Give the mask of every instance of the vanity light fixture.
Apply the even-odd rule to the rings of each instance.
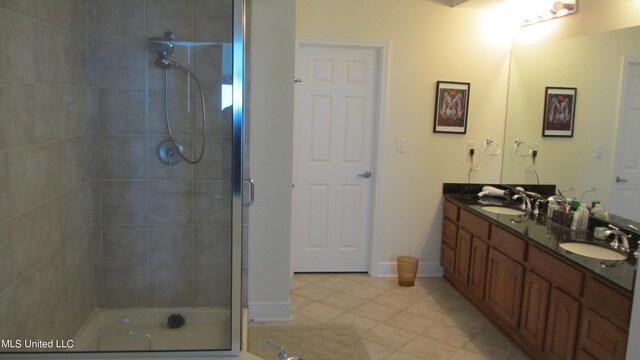
[[[544,5],[530,9],[531,12],[525,18],[521,26],[525,26],[535,24],[544,21],[566,16],[577,12],[577,0],[550,0],[544,1]]]

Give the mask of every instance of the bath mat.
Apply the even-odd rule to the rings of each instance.
[[[321,325],[299,326],[276,326],[267,325],[263,326],[249,326],[248,347],[249,352],[267,360],[278,359],[277,351],[264,346],[265,341],[270,340],[284,347],[287,355],[300,357],[304,360],[370,360],[369,355],[354,326],[350,325]]]

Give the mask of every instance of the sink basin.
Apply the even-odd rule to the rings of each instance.
[[[626,256],[617,251],[613,249],[593,244],[578,242],[566,242],[559,245],[559,246],[564,249],[573,253],[588,257],[604,260],[622,260],[626,259]]]
[[[481,209],[490,212],[499,214],[514,215],[523,215],[526,213],[525,212],[521,210],[503,206],[491,205],[487,205],[485,206],[481,206]]]

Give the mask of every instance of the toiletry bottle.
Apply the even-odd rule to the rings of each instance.
[[[577,210],[573,212],[573,216],[570,227],[571,230],[575,230],[579,228],[579,225],[582,213]]]
[[[598,203],[596,203],[592,209],[591,211],[591,215],[592,215],[595,217],[601,218],[605,218],[604,214],[604,210],[600,204]]]
[[[582,203],[579,207],[577,211],[580,215],[579,221],[577,227],[578,229],[585,230],[588,228],[589,216],[589,211],[587,208],[586,204]]]

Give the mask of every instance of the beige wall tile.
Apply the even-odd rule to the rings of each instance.
[[[110,268],[104,269],[104,287],[102,295],[103,307],[145,307],[149,306],[149,280],[147,267],[143,268]]]
[[[96,4],[97,34],[99,40],[106,41],[138,41],[145,39],[145,31],[144,26],[145,22],[144,9],[144,0],[98,0]]]
[[[194,219],[197,224],[229,224],[231,221],[231,208],[230,185],[229,181],[216,180],[218,181],[196,181],[194,193]]]
[[[139,224],[146,223],[147,219],[146,204],[146,183],[143,181],[110,181],[102,180],[101,185],[102,211],[102,220],[103,224]]]
[[[9,155],[9,170],[10,178],[9,182],[12,214],[17,215],[41,203],[54,197],[59,186],[60,182],[60,168],[57,166],[61,160],[59,148],[54,142],[53,144],[30,146],[11,151]]]
[[[149,37],[162,37],[165,31],[172,31],[176,36],[176,41],[191,41],[193,33],[193,0],[146,0],[146,32]]]
[[[10,189],[9,160],[9,151],[0,151],[0,223],[1,223],[8,219],[11,215],[11,207]]]
[[[33,81],[37,72],[36,63],[37,40],[34,21],[28,18],[3,9],[2,12],[2,20],[4,44],[4,69],[6,79],[26,81]]]
[[[46,24],[60,28],[73,33],[77,36],[82,37],[86,37],[86,15],[85,0],[79,0],[51,1],[31,0],[5,0],[2,5],[6,8],[37,20]]]
[[[103,179],[123,180],[128,179],[145,179],[146,171],[144,164],[146,157],[146,140],[144,136],[110,136],[106,135],[100,137],[101,149],[101,175]]]
[[[186,306],[193,306],[194,302],[194,284],[193,267],[163,267],[159,268],[150,268],[150,296],[151,306],[175,307]]]
[[[148,207],[147,211],[149,224],[182,224],[193,223],[193,183],[189,181],[150,181],[148,184]]]
[[[63,244],[59,229],[60,217],[53,202],[49,202],[28,211],[10,220],[7,225],[10,227],[12,242],[12,254],[16,278],[23,276],[30,272],[44,260],[51,256],[62,248]]]
[[[14,275],[13,254],[10,233],[10,226],[9,222],[0,222],[0,293],[10,286],[14,281]]]
[[[145,92],[141,90],[121,90],[99,89],[99,114],[101,134],[142,135],[145,133]]]
[[[169,120],[173,135],[186,135],[190,134],[193,128],[193,115],[199,106],[199,103],[192,103],[191,112],[188,111],[187,100],[187,91],[169,91],[168,96]],[[148,122],[149,134],[154,135],[161,135],[166,137],[168,133],[165,116],[165,92],[162,90],[149,91],[149,120]],[[200,130],[200,118],[197,118],[199,128]],[[202,111],[197,111],[198,116]]]
[[[157,226],[149,226],[149,265],[154,267],[165,266],[189,266],[194,264],[194,231],[192,225],[159,225]]]
[[[231,178],[232,154],[232,141],[230,137],[205,137],[206,142],[203,160],[195,168],[195,175],[197,180],[224,180],[229,181]],[[201,147],[201,138],[194,136],[194,152],[199,154]],[[198,129],[193,132],[198,134]]]
[[[195,24],[195,30],[194,39],[197,41],[223,41],[230,42],[232,39],[232,0],[213,1],[205,0],[194,0]]]
[[[231,290],[231,269],[228,267],[195,267],[195,306],[230,306]]]
[[[108,267],[142,267],[148,265],[148,254],[147,227],[140,225],[102,225],[103,266]]]
[[[210,266],[231,267],[231,249],[232,237],[230,224],[226,225],[195,225],[195,264],[199,266]]]
[[[100,88],[113,89],[125,89],[144,90],[146,85],[146,72],[147,50],[145,40],[135,41],[127,40],[127,42],[104,41],[98,42],[98,84]]]

